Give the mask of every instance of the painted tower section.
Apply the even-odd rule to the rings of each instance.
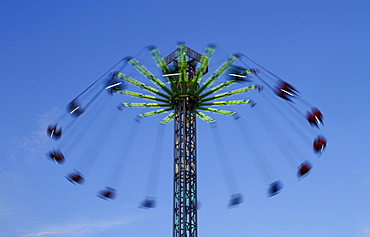
[[[196,107],[195,102],[189,97],[182,97],[177,100],[175,104],[174,131],[174,196],[174,222],[173,237],[193,237],[197,236],[197,197],[196,193],[197,188],[196,155]]]

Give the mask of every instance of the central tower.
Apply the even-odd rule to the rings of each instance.
[[[195,102],[189,97],[181,97],[175,102],[174,129],[174,194],[174,230],[173,237],[197,236],[197,200],[196,191],[197,187],[196,182],[197,178],[196,165],[196,107]]]
[[[164,59],[167,65],[170,64],[171,72],[167,75],[171,75],[174,81],[172,89],[178,96],[173,100],[174,108],[174,174],[173,221],[174,225],[173,232],[173,237],[197,237],[197,231],[197,172],[196,167],[197,163],[196,152],[196,115],[197,101],[195,98],[195,94],[191,92],[190,88],[193,87],[193,79],[197,63],[200,61],[202,55],[184,46],[183,48],[179,48]],[[198,86],[194,84],[193,92]],[[181,76],[185,74],[187,79]]]

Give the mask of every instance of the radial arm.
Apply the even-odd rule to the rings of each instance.
[[[234,115],[237,113],[235,112],[224,110],[222,110],[210,108],[198,107],[197,109],[205,111],[219,114],[228,115]]]
[[[229,81],[222,83],[215,87],[214,87],[208,91],[200,95],[199,98],[201,99],[211,94],[221,90],[224,88],[225,88],[230,85],[236,82],[236,80],[229,80]]]
[[[203,85],[196,93],[198,95],[207,87],[209,86],[220,76],[239,58],[235,57],[237,56],[231,55],[228,60],[221,65],[212,76],[205,81]]]
[[[174,117],[174,113],[173,112],[171,113],[163,119],[162,119],[160,123],[163,124],[167,124],[172,121]]]
[[[116,92],[118,93],[131,96],[138,98],[141,98],[154,101],[168,102],[168,100],[164,99],[158,98],[154,96],[144,94],[131,91],[125,90],[121,90]]]
[[[196,111],[196,115],[200,118],[206,122],[211,123],[216,122],[216,120],[215,120],[203,113],[198,111],[197,113]]]
[[[171,73],[171,71],[169,67],[167,65],[165,61],[162,57],[160,53],[159,49],[154,46],[150,46],[148,47],[149,49],[151,54],[157,65],[161,70],[164,73],[162,74],[166,74]],[[168,83],[172,84],[173,82],[174,81],[172,76],[166,76]]]
[[[179,62],[178,60],[179,68],[179,80],[181,84],[181,90],[184,92],[186,90],[188,82],[188,77],[186,69],[187,69],[186,54],[186,46],[184,45],[180,45],[178,46],[179,54]]]
[[[193,92],[195,89],[197,84],[200,83],[201,79],[205,72],[208,66],[208,63],[211,57],[215,50],[215,45],[209,45],[208,47],[207,45],[205,52],[202,56],[199,65],[200,65],[198,69],[195,73],[195,75],[193,79],[193,82],[191,87],[190,92]]]
[[[227,92],[210,97],[202,99],[201,102],[209,101],[211,100],[218,99],[226,97],[233,95],[236,95],[244,92],[247,91],[252,90],[257,88],[255,87],[257,86],[254,85],[250,86],[234,90],[230,92]]]
[[[169,104],[165,104],[151,103],[122,103],[121,102],[122,106],[127,107],[134,107],[138,108],[149,107],[168,107],[172,106]]]
[[[142,117],[147,117],[157,115],[163,113],[169,112],[170,111],[174,109],[172,108],[168,108],[166,109],[161,109],[145,113],[141,114],[140,114],[137,116],[144,118]]]
[[[152,87],[148,86],[145,84],[137,80],[127,76],[122,73],[118,73],[117,76],[119,78],[120,78],[133,85],[143,89],[153,94],[158,95],[165,98],[170,99],[170,96],[167,95],[160,92],[156,89]]]
[[[147,69],[136,60],[137,59],[131,58],[128,62],[132,65],[141,73],[146,77],[150,79],[157,87],[162,89],[166,91],[169,95],[172,95],[174,93],[169,89],[167,88],[163,82],[162,82],[157,78]]]
[[[233,100],[231,101],[218,101],[207,103],[202,103],[198,106],[204,107],[202,106],[215,106],[232,105],[236,105],[247,104],[251,102],[251,100]]]

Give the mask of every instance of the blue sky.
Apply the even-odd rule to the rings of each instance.
[[[370,148],[369,98],[370,52],[370,3],[366,1],[243,1],[239,0],[221,1],[26,1],[2,1],[0,12],[0,39],[1,113],[0,206],[0,236],[43,236],[47,237],[72,236],[172,236],[172,188],[173,122],[165,128],[157,196],[158,205],[153,211],[136,208],[147,194],[155,143],[157,124],[163,116],[143,119],[130,149],[126,147],[129,132],[133,125],[133,119],[140,109],[127,109],[121,116],[116,133],[111,133],[107,143],[113,147],[101,151],[94,160],[95,165],[86,176],[86,183],[81,186],[72,185],[63,177],[78,165],[78,156],[60,166],[47,160],[44,154],[57,145],[46,136],[45,128],[64,112],[64,106],[124,56],[137,56],[150,70],[156,68],[144,48],[149,45],[156,45],[164,55],[171,53],[180,40],[201,54],[208,43],[217,43],[217,49],[209,66],[214,70],[232,53],[242,52],[298,88],[304,98],[324,112],[325,126],[318,131],[328,138],[328,148],[320,158],[315,155],[309,145],[297,138],[293,130],[281,125],[285,135],[280,138],[285,142],[292,141],[299,150],[300,159],[309,159],[313,165],[312,173],[298,182],[294,171],[282,156],[271,138],[276,132],[266,133],[248,105],[231,108],[241,114],[255,142],[271,164],[278,178],[284,182],[284,188],[280,194],[272,198],[266,198],[266,185],[243,138],[238,134],[232,118],[215,115],[226,152],[240,191],[244,196],[244,203],[237,208],[228,209],[229,189],[219,161],[210,126],[202,121],[198,122],[198,191],[201,208],[198,213],[199,225],[199,236],[356,236],[361,237],[370,236],[370,175],[368,171]],[[118,187],[118,198],[112,201],[105,201],[96,197],[96,192],[105,186],[104,180],[109,179],[114,161],[112,153],[117,146],[122,146],[124,154],[128,154]],[[85,151],[91,142],[86,139],[75,149],[82,156],[93,156]],[[263,105],[263,97],[255,91],[244,95]],[[133,100],[124,96],[114,95],[114,102]],[[273,118],[277,113],[267,106],[263,109]],[[316,134],[309,129],[302,129],[307,137]],[[99,117],[103,127],[108,112]],[[70,136],[77,134],[80,123]],[[299,120],[298,116],[291,115],[293,119]]]

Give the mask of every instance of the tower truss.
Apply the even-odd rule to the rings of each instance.
[[[195,101],[188,97],[182,97],[177,100],[175,104],[174,129],[174,138],[175,142],[174,147],[174,201],[173,205],[174,213],[174,223],[173,236],[197,236],[197,191],[196,152],[196,105]]]

